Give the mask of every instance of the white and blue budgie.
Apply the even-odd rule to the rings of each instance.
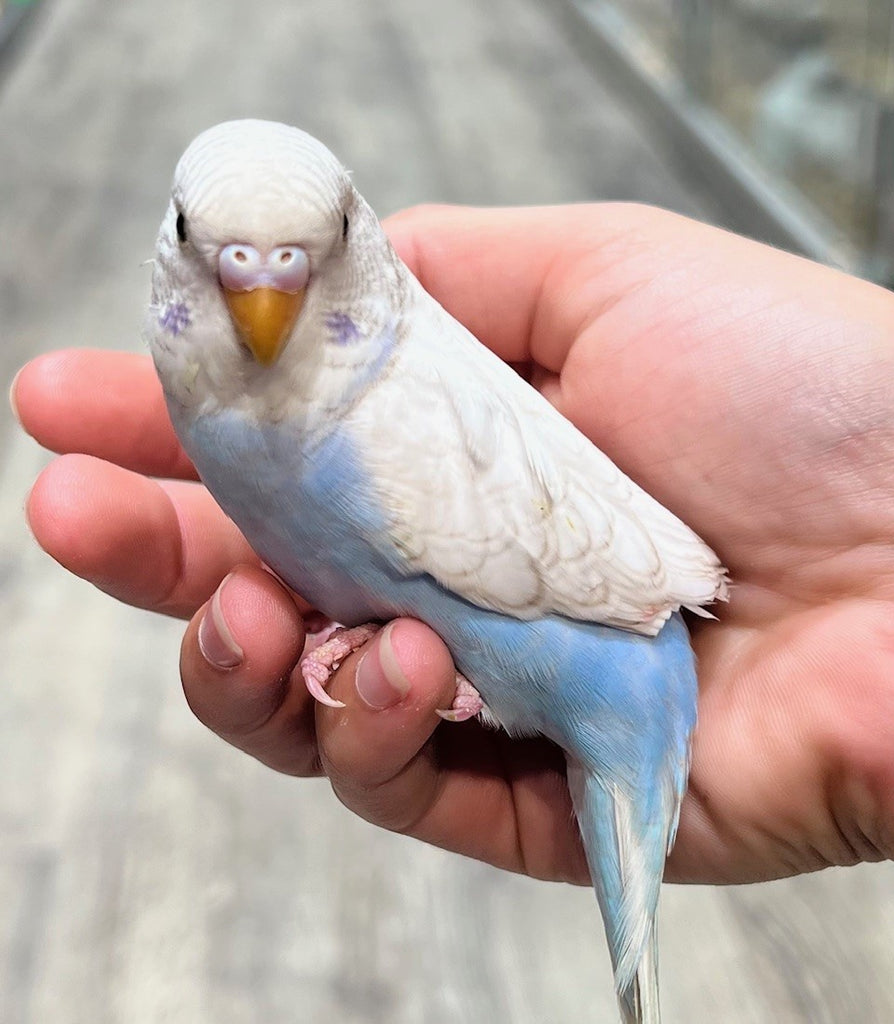
[[[697,693],[694,658],[680,608],[696,609],[726,595],[726,576],[715,555],[693,532],[625,476],[539,394],[441,308],[400,261],[343,166],[323,145],[299,129],[263,121],[234,121],[207,130],[189,146],[176,168],[171,201],[159,235],[147,334],[175,430],[206,485],[265,562],[306,599],[337,622],[353,627],[409,614],[428,623],[446,642],[465,681],[450,718],[460,719],[480,709],[512,734],[542,734],[564,748],[569,784],[606,930],[624,1022],[658,1022],[655,919],[660,884],[685,788]],[[323,701],[331,653],[307,662],[308,687]],[[347,645],[370,635],[349,632]]]

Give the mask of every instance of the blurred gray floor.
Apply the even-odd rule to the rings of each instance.
[[[7,1024],[174,1024],[500,1022],[547,1024],[614,1021],[614,1003],[595,904],[590,892],[512,877],[372,829],[347,815],[322,783],[279,778],[224,745],[193,721],[180,695],[176,666],[180,626],[118,606],[49,562],[29,539],[21,515],[23,495],[46,457],[0,413],[0,945],[0,1020]],[[323,137],[350,166],[361,189],[381,213],[423,200],[499,203],[559,202],[599,197],[648,200],[711,220],[719,217],[677,177],[609,86],[581,65],[545,3],[528,0],[242,2],[48,0],[0,86],[0,379],[34,353],[72,344],[139,349],[138,329],[149,282],[145,268],[176,156],[196,131],[220,119],[251,114],[295,122]],[[894,870],[885,865],[742,889],[665,888],[662,923],[664,1005],[668,1022],[865,1024],[894,1021]]]

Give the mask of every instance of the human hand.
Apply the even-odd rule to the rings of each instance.
[[[735,589],[718,622],[693,625],[701,692],[691,775],[668,879],[737,883],[894,855],[894,692],[894,607],[894,297],[871,285],[671,214],[628,205],[536,210],[413,209],[387,225],[400,253],[429,290],[482,340],[521,371],[629,474],[710,542],[730,569]],[[543,877],[589,881],[564,782],[562,753],[543,740],[514,741],[471,723],[441,726],[433,710],[450,703],[454,673],[446,648],[423,624],[402,619],[345,662],[328,689],[346,708],[315,707],[294,668],[304,642],[303,605],[267,573],[195,477],[171,430],[151,364],[141,356],[69,351],[34,360],[17,379],[14,398],[26,430],[63,456],[40,475],[27,506],[37,540],[65,566],[130,604],[190,617],[180,660],[185,692],[196,715],[219,734],[278,770],[303,775],[325,772],[342,801],[371,821],[493,863]],[[383,673],[410,689],[384,710]]]

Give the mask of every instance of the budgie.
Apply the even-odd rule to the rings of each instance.
[[[624,1024],[659,1022],[655,918],[665,859],[672,844],[686,782],[697,695],[694,655],[680,609],[698,610],[727,594],[727,576],[717,557],[698,536],[626,476],[542,396],[444,310],[401,262],[346,170],[322,143],[297,128],[256,119],[219,124],[196,137],[180,159],[158,241],[145,331],[176,432],[204,483],[261,557],[291,588],[348,630],[305,658],[304,677],[316,698],[335,704],[324,688],[334,659],[366,639],[377,624],[405,614],[426,622],[446,641],[458,670],[457,700],[443,716],[458,721],[478,712],[511,734],[547,736],[566,752],[568,782],[608,940]]]

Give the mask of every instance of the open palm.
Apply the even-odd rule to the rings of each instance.
[[[482,340],[515,365],[628,473],[711,543],[729,568],[735,587],[717,622],[694,624],[701,693],[690,785],[667,877],[703,881],[748,881],[894,855],[894,427],[894,297],[866,283],[673,215],[640,207],[602,205],[535,210],[414,209],[390,221],[394,243],[426,287]],[[514,741],[473,724],[439,725],[434,709],[450,701],[454,671],[444,646],[421,624],[405,619],[369,644],[378,672],[402,677],[410,692],[380,711],[362,699],[355,684],[361,652],[344,663],[330,689],[348,705],[343,711],[315,707],[292,672],[304,641],[303,606],[268,575],[198,482],[173,436],[151,367],[145,357],[71,351],[37,359],[17,379],[14,398],[25,429],[64,457],[44,471],[29,499],[29,519],[39,542],[66,566],[128,603],[194,618],[184,640],[181,667],[187,698],[199,717],[229,741],[284,772],[328,774],[341,800],[372,821],[503,866],[544,877],[589,880],[564,784],[562,755],[544,740]],[[205,604],[221,580],[238,566],[210,605]]]

